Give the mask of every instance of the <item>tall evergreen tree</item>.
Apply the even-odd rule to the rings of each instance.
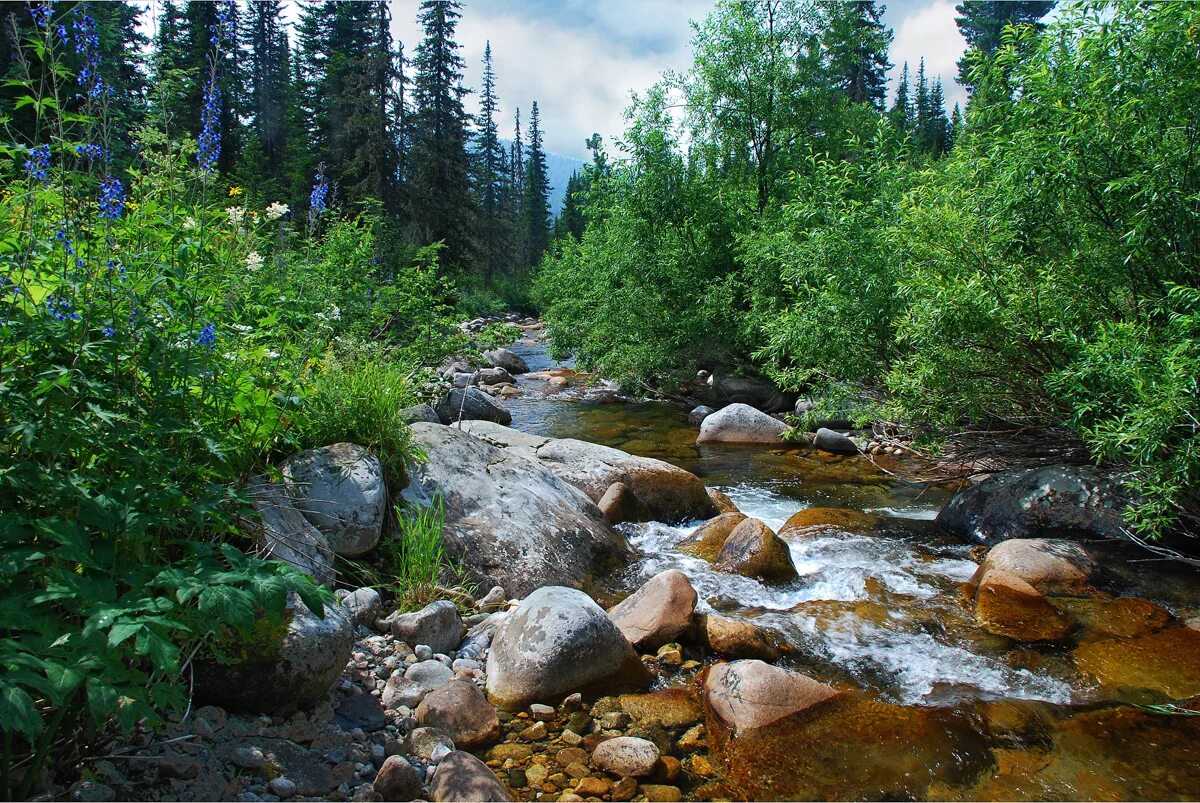
[[[936,154],[942,154],[948,152],[950,145],[950,123],[946,115],[944,95],[942,81],[939,76],[933,83],[930,91],[927,129],[924,133],[924,138],[927,149]]]
[[[502,207],[505,180],[504,169],[504,150],[500,142],[496,120],[497,104],[490,40],[485,46],[478,127],[478,145],[477,149],[478,175],[477,183],[481,218],[481,237],[486,269],[489,276],[500,274],[508,257],[503,243],[506,238],[505,223]]]
[[[932,108],[931,104],[929,83],[926,75],[924,59],[920,58],[916,85],[913,97],[913,128],[918,145],[923,149],[929,149],[928,135],[931,127]]]
[[[589,177],[590,173],[577,171],[569,177],[562,209],[554,224],[554,239],[557,241],[569,236],[577,241],[581,240],[587,223],[587,219],[584,211],[584,196],[590,183]]]
[[[532,266],[537,264],[548,247],[550,239],[550,221],[548,171],[543,144],[538,105],[535,100],[531,106],[530,115],[528,156],[525,167],[523,201],[526,225],[526,264]]]
[[[856,103],[870,104],[882,112],[886,98],[886,74],[892,65],[888,61],[888,50],[893,38],[892,31],[884,25],[881,19],[884,8],[874,0],[852,0],[846,3],[839,0],[829,0],[824,4],[827,14],[823,36],[825,49],[828,53],[830,74],[836,88]]]
[[[249,99],[246,105],[249,117],[247,144],[244,160],[246,168],[243,172],[264,185],[261,191],[276,198],[282,189],[287,155],[286,121],[287,109],[293,101],[291,84],[289,42],[282,16],[283,4],[280,0],[263,0],[247,6],[247,48],[249,52]]]
[[[963,56],[958,62],[959,81],[970,90],[974,89],[970,74],[973,59],[993,54],[1001,45],[1003,28],[1007,25],[1031,25],[1040,30],[1045,27],[1041,20],[1054,8],[1055,0],[962,0],[956,7],[956,23],[968,45]]]
[[[459,47],[454,38],[457,21],[461,16],[461,3],[454,0],[423,0],[418,18],[425,36],[417,50],[415,83],[416,113],[412,162],[413,224],[419,242],[444,242],[443,262],[453,270],[463,271],[477,263],[477,249],[475,239],[476,209],[472,195],[468,149],[467,116],[463,107],[462,71],[465,65],[458,53]]]
[[[898,84],[896,97],[889,114],[893,124],[897,130],[905,134],[911,133],[913,126],[913,112],[911,100],[911,91],[908,61],[904,61],[901,76]]]

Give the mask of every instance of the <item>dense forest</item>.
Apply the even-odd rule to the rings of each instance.
[[[620,157],[592,167],[583,235],[546,258],[536,288],[556,343],[609,375],[666,386],[715,366],[760,368],[782,384],[824,399],[822,414],[904,422],[939,437],[967,426],[1042,427],[1082,437],[1096,458],[1130,466],[1141,494],[1134,520],[1150,536],[1193,514],[1200,442],[1198,240],[1198,6],[1188,3],[1071,3],[1045,25],[1052,3],[962,3],[957,23],[970,46],[959,65],[970,103],[945,118],[938,81],[904,71],[896,101],[884,107],[889,37],[874,3],[729,2],[695,28],[693,69],[663,82],[635,101]],[[672,112],[681,106],[687,115],[678,126]]]
[[[466,332],[463,320],[516,308],[542,314],[555,349],[626,386],[673,394],[700,369],[762,374],[817,401],[809,416],[892,422],[934,443],[963,428],[1030,429],[1083,442],[1094,459],[1125,469],[1137,497],[1128,520],[1145,539],[1195,527],[1200,459],[1200,4],[1076,1],[1052,11],[1051,0],[963,0],[957,21],[969,47],[958,68],[970,102],[947,110],[943,82],[923,65],[900,65],[899,90],[888,97],[891,32],[874,0],[722,0],[693,30],[694,65],[634,97],[623,135],[587,140],[592,162],[572,179],[561,215],[552,218],[540,110],[532,98],[504,141],[489,44],[473,114],[456,34],[461,2],[420,2],[421,42],[394,41],[388,2],[300,2],[292,25],[284,2],[162,2],[151,26],[136,3],[6,2],[0,9],[0,150],[0,441],[0,793],[25,798],[62,744],[91,744],[108,728],[152,724],[187,706],[194,660],[234,662],[285,627],[293,594],[317,611],[334,596],[288,563],[255,558],[251,486],[276,479],[281,456],[345,441],[371,449],[392,481],[418,458],[402,408],[446,391],[444,365],[516,338],[504,326]],[[403,578],[411,559],[400,540],[382,572]],[[409,527],[401,511],[389,511],[389,526]],[[382,570],[338,560],[344,570]]]

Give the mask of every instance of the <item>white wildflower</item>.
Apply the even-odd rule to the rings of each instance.
[[[199,227],[195,218],[189,216],[184,219],[182,225],[183,229],[189,231],[194,230]]]
[[[231,206],[225,209],[231,223],[236,227],[241,228],[243,224],[245,215],[245,211],[243,208]]]
[[[238,324],[234,323],[236,324],[231,324],[231,328],[235,329],[237,331],[242,333],[246,333],[251,332],[253,328],[251,326],[242,324]]]
[[[253,250],[246,257],[246,265],[248,270],[254,272],[260,269],[264,263],[263,257]]]
[[[266,350],[264,354],[267,358],[274,359],[280,357],[279,352],[272,350]]]
[[[340,312],[340,308],[336,305],[332,305],[329,314],[329,320],[340,320],[341,315]]]
[[[286,204],[275,202],[266,207],[265,216],[269,221],[274,221],[280,219],[290,211],[289,206]]]

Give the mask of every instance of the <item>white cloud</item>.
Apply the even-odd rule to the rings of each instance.
[[[957,81],[957,62],[967,45],[955,22],[955,3],[951,0],[935,0],[909,13],[898,26],[890,53],[890,61],[895,65],[889,77],[893,97],[903,64],[907,60],[914,80],[920,59],[925,58],[926,74],[930,79],[942,76],[948,112],[957,103],[966,106],[966,90]]]

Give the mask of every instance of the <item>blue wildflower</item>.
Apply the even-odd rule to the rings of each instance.
[[[71,310],[72,305],[71,301],[58,294],[52,295],[44,302],[49,314],[56,320],[61,321],[71,320],[72,321],[78,321],[80,317],[78,313]]]
[[[30,149],[30,158],[25,161],[24,166],[28,174],[36,180],[44,184],[49,184],[50,150],[49,145],[43,144]]]
[[[48,26],[52,13],[52,4],[49,2],[44,2],[30,8],[30,13],[36,25],[43,28]]]
[[[207,324],[201,331],[196,341],[198,345],[208,348],[210,350],[215,346],[216,340],[215,326],[211,324]]]
[[[318,166],[314,181],[314,185],[310,197],[310,209],[313,215],[318,215],[327,209],[327,198],[329,189],[329,185],[324,172],[325,165],[322,163]]]
[[[107,89],[101,75],[100,41],[95,20],[86,11],[87,7],[85,3],[74,11],[75,17],[72,26],[75,52],[83,56],[83,64],[77,76],[77,83],[86,90],[87,97],[95,99],[101,96]]]
[[[90,162],[98,160],[110,161],[110,154],[106,149],[99,145],[89,143],[75,146],[75,150],[76,154]]]
[[[216,68],[210,57],[209,77],[204,90],[204,100],[201,112],[201,130],[198,136],[198,148],[197,159],[202,172],[209,173],[214,169],[220,156],[221,146],[220,116],[221,106],[221,93],[216,84]]]
[[[69,42],[69,38],[67,29],[65,25],[59,24],[56,28],[56,33],[62,45],[66,46]]]
[[[102,330],[103,337],[110,338],[115,334],[115,329],[110,326],[105,326]]]
[[[101,179],[98,200],[100,209],[99,213],[100,217],[114,220],[120,218],[125,203],[123,186],[119,179],[110,175]]]

